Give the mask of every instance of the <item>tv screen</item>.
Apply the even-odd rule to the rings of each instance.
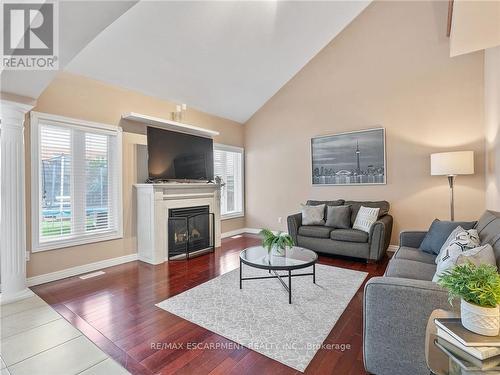
[[[212,139],[165,130],[153,127],[147,127],[148,154],[148,172],[150,180],[167,180],[171,179],[180,180],[206,180],[208,181],[213,179],[213,141]]]

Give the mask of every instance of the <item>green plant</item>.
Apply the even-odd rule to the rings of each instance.
[[[452,305],[452,300],[458,296],[467,302],[483,307],[494,307],[500,304],[500,277],[495,266],[489,265],[483,265],[477,266],[471,263],[458,265],[451,269],[444,272],[440,277],[438,283],[449,291],[449,296],[448,300]]]
[[[284,249],[287,247],[291,247],[295,245],[293,238],[289,235],[285,233],[279,232],[275,235],[271,230],[267,229],[261,229],[260,234],[263,238],[262,246],[270,252],[273,247]]]

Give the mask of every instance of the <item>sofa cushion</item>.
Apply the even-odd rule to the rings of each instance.
[[[313,206],[324,204],[327,206],[343,206],[345,201],[341,199],[338,200],[328,201],[310,200],[306,201],[306,205]]]
[[[433,254],[429,254],[422,251],[416,248],[401,246],[396,252],[393,257],[393,259],[403,259],[416,261],[429,264],[434,264],[436,256]]]
[[[406,278],[411,279],[431,281],[434,275],[436,270],[436,266],[434,263],[430,264],[412,260],[402,259],[391,259],[386,269],[385,276],[392,277]]]
[[[449,243],[447,247],[441,250],[436,259],[435,263],[438,264],[438,269],[440,262],[448,258],[453,257],[462,252],[471,249],[473,249],[480,246],[480,240],[476,229],[471,229],[466,231],[464,230],[458,232],[453,240]],[[451,232],[454,233],[455,231]]]
[[[481,243],[482,245],[487,244],[491,245],[495,254],[497,266],[500,266],[500,212],[498,212],[487,210],[481,217],[477,223],[475,229],[477,229]]]
[[[439,219],[435,219],[432,223],[427,233],[420,246],[420,250],[437,255],[440,251],[443,245],[452,232],[459,226],[466,230],[472,229],[475,226],[476,222],[466,222],[444,221],[440,221]]]
[[[324,205],[310,206],[301,204],[302,222],[303,225],[325,225],[324,217],[325,207]]]
[[[458,234],[464,231],[464,229],[460,226],[459,226],[453,230],[444,243],[441,248],[435,260],[435,263],[438,264],[438,262],[443,253],[448,247],[451,243],[453,241],[454,241]]]
[[[447,271],[458,265],[469,263],[471,263],[477,266],[485,264],[496,266],[496,262],[492,247],[489,243],[484,245],[462,251],[456,249],[447,257],[442,259],[437,265],[436,272],[432,281],[434,282],[438,282],[441,275]]]
[[[326,219],[327,215],[327,210],[328,206],[343,206],[345,201],[343,199],[339,199],[339,200],[326,201],[312,200],[308,200],[306,203],[306,205],[311,206],[315,206],[324,204],[325,206],[324,216]]]
[[[351,225],[353,225],[357,216],[359,210],[361,206],[373,208],[380,208],[378,215],[379,218],[389,213],[390,206],[389,202],[385,201],[345,201],[345,205],[351,205]]]
[[[305,225],[300,227],[299,226],[298,234],[306,237],[325,238],[329,238],[330,236],[330,232],[331,232],[333,228],[321,225],[320,226],[312,225]]]
[[[360,230],[352,229],[333,229],[330,234],[330,238],[333,240],[350,242],[361,243],[367,243],[369,234]]]
[[[351,227],[350,222],[351,210],[350,206],[341,205],[343,206],[327,206],[326,226],[332,227],[340,229],[350,229]]]
[[[369,243],[359,243],[333,240],[329,239],[308,237],[299,235],[297,237],[297,245],[301,247],[307,248],[321,253],[338,255],[359,258],[368,259],[369,255]]]

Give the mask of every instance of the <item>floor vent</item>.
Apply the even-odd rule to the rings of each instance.
[[[99,271],[87,274],[78,277],[81,279],[86,279],[96,277],[105,274],[105,272],[103,271]]]

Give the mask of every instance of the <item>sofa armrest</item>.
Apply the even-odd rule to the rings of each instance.
[[[419,248],[421,244],[427,233],[427,231],[402,231],[400,234],[400,246],[403,246],[415,248]]]
[[[297,236],[299,227],[302,225],[302,213],[296,213],[298,214],[291,215],[287,217],[288,232],[291,237],[292,237],[295,243],[297,243]]]
[[[453,310],[448,301],[448,293],[437,284],[430,281],[388,277],[374,277],[367,282],[364,291],[364,306],[363,310],[364,322],[364,329],[363,352],[366,371],[379,375],[388,374],[428,374],[425,358],[425,337],[427,321],[433,310],[438,309]]]
[[[392,233],[393,221],[393,217],[390,215],[385,215],[380,218],[371,226],[369,234],[369,254],[368,259],[373,260],[378,260],[382,258],[386,251],[390,243]]]

